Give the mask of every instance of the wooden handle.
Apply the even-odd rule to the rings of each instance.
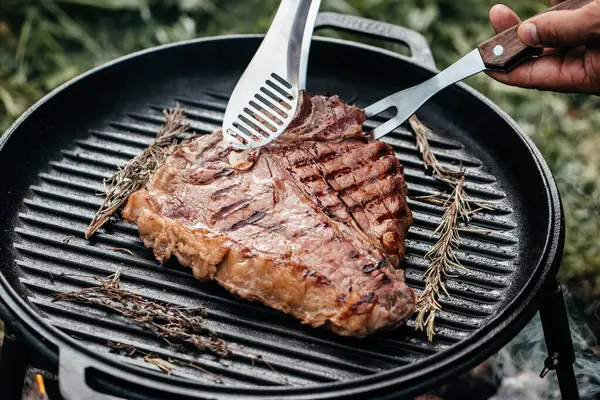
[[[540,54],[544,49],[529,47],[518,39],[518,25],[499,34],[478,46],[480,53],[485,64],[488,69],[507,71],[514,67],[521,62],[532,56]],[[576,10],[594,1],[595,0],[567,0],[551,8],[544,12],[548,12],[562,10]]]

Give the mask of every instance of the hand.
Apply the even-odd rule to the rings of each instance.
[[[555,11],[539,15],[523,22],[518,31],[520,40],[530,46],[545,48],[543,54],[526,62],[509,72],[487,72],[491,77],[508,85],[560,92],[600,94],[600,0],[595,0],[579,9],[571,11]],[[495,31],[499,33],[521,22],[517,14],[504,5],[496,5],[490,11],[490,18]],[[560,3],[560,0],[553,0],[553,5]]]

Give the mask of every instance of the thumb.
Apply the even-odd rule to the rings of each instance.
[[[600,1],[593,1],[582,8],[575,10],[570,10],[552,11],[538,15],[524,22],[519,28],[518,32],[520,40],[529,46],[538,47],[567,48],[575,47],[584,45],[600,32]]]

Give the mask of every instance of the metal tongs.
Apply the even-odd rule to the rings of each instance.
[[[535,55],[540,54],[541,49],[527,46],[518,39],[518,25],[497,35],[480,45],[458,61],[443,71],[421,84],[396,93],[373,104],[365,109],[367,120],[391,108],[396,110],[397,114],[368,133],[373,139],[377,139],[393,131],[409,118],[430,98],[443,89],[453,84],[485,70],[508,71],[523,61]],[[567,0],[545,11],[566,10],[574,10],[582,7],[595,0]]]
[[[297,110],[300,91],[306,88],[306,73],[311,40],[321,0],[282,0],[271,26],[259,48],[233,91],[225,113],[222,131],[225,139],[238,149],[249,149],[262,146],[270,142],[284,132],[291,122]]]

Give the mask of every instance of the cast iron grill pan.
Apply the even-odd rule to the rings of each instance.
[[[89,349],[121,363],[154,368],[140,359],[110,354],[107,341],[129,344],[160,356],[194,363],[220,376],[225,384],[217,385],[211,376],[194,368],[177,366],[170,380],[188,379],[216,391],[281,387],[283,393],[291,387],[309,391],[328,384],[360,385],[361,379],[391,373],[399,377],[422,371],[474,341],[513,307],[513,302],[542,269],[549,235],[552,231],[551,202],[539,162],[515,129],[495,110],[462,87],[446,90],[420,111],[419,116],[437,133],[431,139],[432,150],[445,165],[467,169],[467,189],[472,196],[495,204],[474,216],[472,226],[489,232],[463,232],[458,257],[468,270],[459,270],[446,282],[451,297],[443,296],[434,341],[428,342],[424,334],[415,331],[413,318],[402,329],[363,339],[343,338],[322,330],[303,326],[297,320],[261,305],[239,300],[215,283],[200,283],[192,277],[191,271],[172,261],[161,267],[140,240],[135,226],[114,220],[87,242],[82,233],[101,203],[102,181],[151,143],[164,119],[160,111],[180,104],[194,131],[208,134],[220,127],[229,94],[260,39],[247,36],[179,44],[142,54],[98,71],[57,94],[21,123],[0,151],[0,163],[9,176],[7,182],[9,193],[1,201],[8,226],[1,239],[11,250],[3,249],[3,275],[44,320]],[[208,312],[206,326],[245,350],[224,359],[205,353],[179,352],[125,318],[88,305],[52,301],[56,293],[75,290],[97,284],[85,274],[107,276],[122,267],[122,287],[154,300],[185,306],[203,306]],[[311,94],[339,94],[342,100],[364,106],[388,93],[423,80],[430,73],[404,59],[364,46],[320,39],[312,47],[308,89]],[[415,221],[406,240],[406,282],[419,294],[423,287],[422,277],[428,263],[422,258],[437,239],[432,235],[444,210],[412,197],[409,202]],[[382,140],[392,145],[403,166],[411,197],[436,193],[446,188],[425,172],[411,133],[404,126]],[[500,338],[472,358],[471,363],[509,340]],[[251,358],[260,354],[273,368]],[[108,249],[129,248],[136,256]]]

